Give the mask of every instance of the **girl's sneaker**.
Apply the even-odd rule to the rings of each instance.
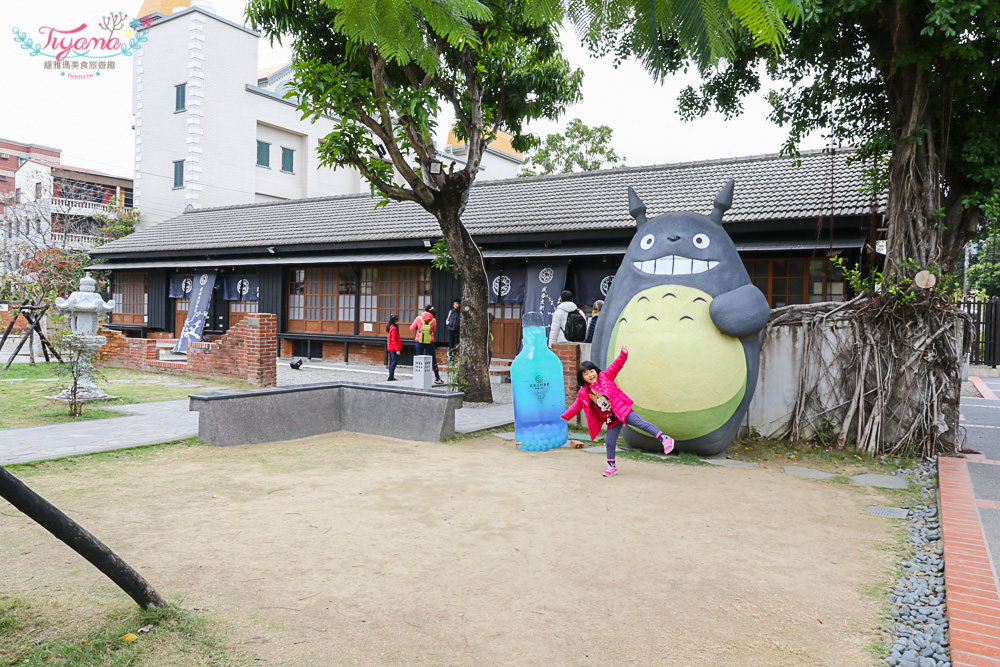
[[[603,472],[603,476],[608,477],[614,476],[618,473],[616,466],[609,465]]]
[[[673,451],[674,447],[674,442],[673,438],[661,432],[657,437],[657,438],[663,447],[664,454],[669,454]]]

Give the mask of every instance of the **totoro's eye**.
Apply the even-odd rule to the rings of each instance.
[[[640,247],[645,250],[651,248],[654,243],[655,239],[654,235],[648,234],[642,238],[640,242]]]
[[[696,234],[692,240],[694,246],[699,249],[704,249],[710,245],[710,239],[707,235],[703,234]]]

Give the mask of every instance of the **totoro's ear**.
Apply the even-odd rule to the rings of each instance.
[[[637,195],[631,185],[628,189],[629,201],[629,211],[631,216],[636,220],[637,226],[642,226],[646,221],[646,206]]]
[[[731,208],[732,204],[734,188],[734,179],[729,179],[719,192],[714,201],[714,207],[710,217],[714,223],[721,225],[723,215],[727,210]]]

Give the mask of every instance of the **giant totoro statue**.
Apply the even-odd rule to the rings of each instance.
[[[723,452],[735,436],[752,397],[758,376],[760,347],[759,333],[771,314],[765,295],[751,282],[735,246],[722,226],[722,214],[732,206],[733,180],[728,181],[717,196],[710,217],[690,212],[668,213],[646,220],[646,206],[629,187],[629,210],[638,227],[606,298],[593,340],[592,361],[605,369],[625,345],[630,349],[630,361],[617,376],[617,384],[634,402],[633,409],[675,439],[678,450],[709,456]],[[626,443],[645,450],[660,451],[659,442],[629,427],[625,429]]]

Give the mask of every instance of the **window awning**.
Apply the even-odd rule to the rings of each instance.
[[[425,250],[399,253],[326,254],[303,256],[270,256],[250,258],[183,259],[150,261],[121,259],[88,266],[86,270],[131,270],[161,268],[168,269],[201,269],[263,265],[276,265],[297,266],[322,264],[375,263],[407,261],[430,261],[430,252]],[[483,250],[483,258],[527,258],[608,255],[624,255],[628,245],[599,244],[601,245],[519,248],[488,248]],[[736,243],[737,250],[741,252],[801,251],[806,252],[859,248],[864,244],[864,237],[850,237],[824,241],[804,240],[781,240],[744,242]]]

